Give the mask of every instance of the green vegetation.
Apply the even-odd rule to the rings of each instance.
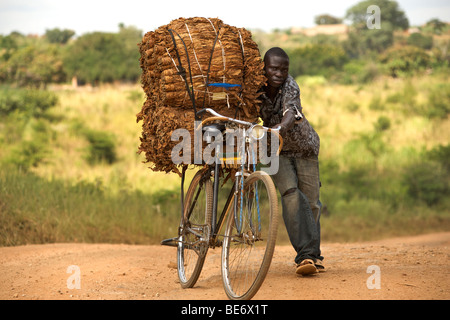
[[[141,128],[135,116],[144,101],[144,93],[137,82],[140,74],[137,45],[142,33],[134,28],[120,25],[118,33],[89,33],[74,39],[71,30],[51,29],[41,38],[23,36],[16,33],[0,37],[0,245],[74,241],[85,242],[157,243],[176,234],[180,212],[180,179],[177,175],[153,172],[145,167],[143,155],[137,153]],[[322,236],[324,241],[355,241],[450,230],[449,187],[450,86],[448,82],[450,31],[449,25],[434,19],[411,35],[402,30],[408,25],[400,8],[388,1],[392,19],[381,31],[364,29],[356,6],[349,9],[346,18],[354,22],[345,36],[306,35],[279,30],[269,33],[253,32],[263,54],[270,46],[282,46],[290,53],[291,72],[301,87],[304,112],[321,137],[320,165],[322,186],[321,199],[324,206],[322,218]],[[318,24],[341,22],[340,18],[324,15],[317,18]],[[82,86],[74,87],[68,84],[75,75]],[[281,224],[279,240],[287,241]],[[385,0],[369,2],[384,6]],[[195,173],[190,169],[186,181]]]
[[[86,34],[82,36],[68,46],[63,57],[64,64],[67,75],[76,76],[80,83],[90,83],[94,84],[101,83],[119,81],[136,81],[140,75],[140,70],[138,62],[139,58],[137,43],[141,41],[142,35],[141,31],[131,27],[120,26],[119,34],[96,32]]]
[[[100,183],[93,183],[83,180],[77,183],[60,180],[49,180],[33,174],[27,174],[18,170],[9,170],[3,167],[0,171],[0,189],[2,196],[0,202],[0,244],[5,245],[18,245],[30,243],[67,242],[105,242],[128,243],[143,243],[166,236],[168,231],[175,232],[178,221],[174,216],[168,216],[162,213],[176,210],[173,199],[167,199],[160,204],[158,194],[150,195],[137,191],[125,191],[115,194],[111,194],[107,187]],[[161,228],[162,224],[173,226],[167,230]]]
[[[31,86],[42,88],[51,83],[64,83],[76,77],[79,84],[89,83],[94,85],[107,82],[122,81],[136,82],[140,75],[138,43],[142,40],[142,32],[134,27],[120,24],[118,33],[93,32],[82,35],[76,39],[71,39],[75,33],[70,30],[51,29],[47,31],[44,37],[25,36],[16,32],[6,36],[0,35],[0,82],[18,86]]]
[[[2,221],[1,240],[3,245],[60,241],[104,241],[134,243],[158,243],[161,239],[175,236],[180,208],[179,189],[180,179],[177,175],[152,172],[142,163],[144,156],[136,154],[140,127],[135,121],[135,112],[140,108],[143,98],[139,85],[103,86],[94,90],[83,88],[72,90],[54,88],[49,92],[58,97],[57,105],[49,108],[37,118],[31,116],[27,123],[15,121],[21,118],[18,112],[12,113],[2,121],[1,148],[0,182]],[[444,230],[448,230],[450,225],[449,202],[449,125],[448,110],[446,117],[430,117],[426,111],[441,110],[442,104],[448,105],[448,97],[441,88],[447,88],[445,75],[430,75],[420,77],[401,79],[382,78],[367,84],[347,85],[300,79],[302,99],[306,114],[321,136],[321,199],[325,207],[322,219],[323,241],[355,241]],[[113,152],[115,160],[110,163],[104,158],[93,164],[88,158],[91,153],[108,156]],[[92,142],[86,137],[90,134],[99,137],[98,148],[92,148]],[[188,171],[188,182],[194,171]]]

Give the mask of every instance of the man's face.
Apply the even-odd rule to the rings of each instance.
[[[285,81],[287,79],[289,70],[289,61],[285,58],[277,56],[271,56],[266,59],[265,64],[265,68],[266,76],[268,81],[268,85],[271,87],[276,88],[280,87]]]

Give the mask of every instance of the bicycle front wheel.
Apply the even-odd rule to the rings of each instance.
[[[183,288],[190,288],[194,286],[198,279],[201,272],[209,245],[210,232],[211,228],[213,194],[212,187],[212,183],[208,172],[204,170],[199,170],[193,178],[186,194],[184,205],[184,216],[180,224],[177,253],[177,266],[180,283]]]
[[[224,287],[227,295],[230,299],[237,300],[251,299],[259,289],[265,278],[270,266],[275,246],[278,222],[278,206],[276,190],[271,177],[264,172],[258,171],[249,175],[244,183],[242,196],[237,193],[238,201],[233,214],[229,215],[222,250],[222,275]]]

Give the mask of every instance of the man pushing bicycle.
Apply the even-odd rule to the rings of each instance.
[[[266,127],[281,127],[280,132],[283,139],[283,147],[279,157],[279,169],[277,173],[272,175],[275,184],[281,195],[283,217],[290,240],[297,254],[295,260],[297,266],[296,273],[302,275],[314,274],[320,271],[325,271],[322,261],[320,246],[320,218],[321,204],[319,198],[319,191],[320,187],[318,157],[320,145],[319,137],[302,113],[299,87],[289,72],[289,57],[282,48],[274,47],[267,51],[264,57],[265,69],[267,84],[263,89],[261,110],[260,115]]]

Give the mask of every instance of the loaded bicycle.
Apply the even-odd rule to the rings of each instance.
[[[211,117],[204,119],[196,130],[201,130],[208,143],[219,137],[226,141],[231,132],[238,137],[230,154],[222,143],[215,143],[214,160],[204,165],[193,177],[185,195],[183,191],[184,173],[182,179],[182,203],[181,218],[177,237],[163,241],[162,244],[176,246],[178,276],[182,288],[194,287],[201,273],[207,253],[210,248],[222,247],[221,268],[224,288],[228,298],[235,300],[251,299],[257,292],[261,286],[269,269],[275,248],[279,211],[276,190],[270,175],[264,171],[259,169],[254,147],[256,143],[271,134],[273,145],[275,139],[278,146],[277,153],[281,150],[282,140],[278,129],[270,129],[257,124],[223,116],[211,109],[207,108],[199,111],[197,115],[201,116],[205,113],[209,113]],[[221,187],[220,180],[225,178],[222,169],[227,167],[233,184],[223,207],[219,215],[219,192],[226,190]]]

